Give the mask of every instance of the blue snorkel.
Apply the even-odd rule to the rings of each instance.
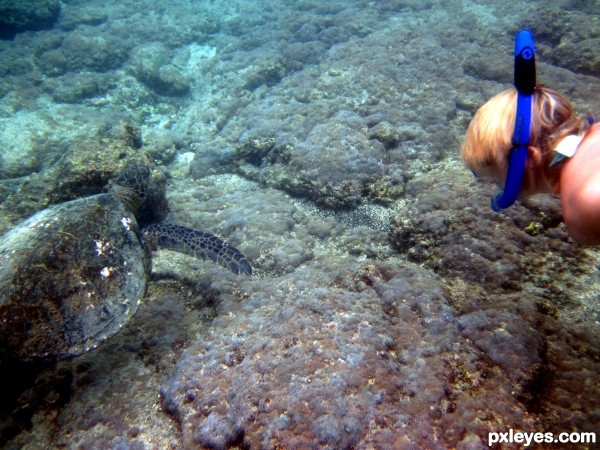
[[[508,169],[503,192],[491,198],[491,206],[494,211],[498,212],[511,206],[518,197],[522,184],[525,168],[530,137],[530,127],[531,121],[532,99],[536,84],[536,73],[533,38],[529,30],[525,30],[517,33],[515,44],[514,84],[518,93],[515,128],[512,140],[513,147],[510,151]]]

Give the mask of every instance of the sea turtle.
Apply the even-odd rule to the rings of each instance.
[[[252,274],[252,268],[243,254],[232,246],[209,233],[172,224],[158,223],[139,230],[135,214],[144,199],[151,172],[144,163],[134,162],[127,165],[108,192],[55,205],[42,210],[0,237],[0,358],[17,358],[21,360],[57,360],[79,355],[95,347],[107,338],[117,333],[137,310],[146,292],[148,276],[151,269],[151,248],[164,247],[216,262],[237,274]]]

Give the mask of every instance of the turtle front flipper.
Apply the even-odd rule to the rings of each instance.
[[[244,273],[248,275],[252,275],[252,268],[248,262],[244,254],[231,245],[210,233],[173,224],[154,224],[146,227],[142,230],[145,238],[150,248],[163,248],[187,254],[198,258],[207,259],[219,264],[236,274]]]

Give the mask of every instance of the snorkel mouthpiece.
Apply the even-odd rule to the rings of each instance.
[[[509,207],[515,202],[520,191],[525,170],[530,133],[532,98],[536,84],[536,71],[533,38],[530,31],[524,30],[517,34],[515,44],[514,83],[518,93],[515,128],[512,140],[513,147],[510,151],[508,169],[503,192],[491,198],[491,208],[497,212]]]

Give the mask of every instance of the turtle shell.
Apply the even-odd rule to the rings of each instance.
[[[133,214],[115,195],[101,194],[49,207],[36,214],[0,237],[0,355],[23,360],[55,360],[78,355],[96,347],[102,341],[118,332],[136,311],[145,295],[151,260]]]

